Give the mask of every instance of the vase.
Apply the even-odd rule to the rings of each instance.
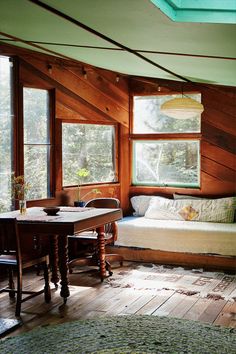
[[[24,198],[23,200],[19,200],[19,206],[20,214],[25,214],[26,212],[26,201]]]

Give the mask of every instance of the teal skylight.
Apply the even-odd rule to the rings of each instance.
[[[194,22],[215,23],[236,24],[236,0],[152,0],[150,1],[172,20],[178,22]]]

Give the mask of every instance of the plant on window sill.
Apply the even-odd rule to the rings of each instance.
[[[82,194],[81,191],[82,185],[83,183],[90,174],[89,170],[85,169],[87,168],[82,168],[77,171],[78,182],[77,195],[77,199],[74,203],[75,206],[82,206],[82,208],[85,204],[85,203],[84,199],[90,194],[95,194],[93,195],[101,194],[101,192],[99,189],[95,188],[89,191],[83,195],[80,194]]]

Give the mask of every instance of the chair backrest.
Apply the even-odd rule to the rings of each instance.
[[[116,198],[95,198],[90,200],[86,203],[85,207],[104,208],[109,208],[113,209],[121,207],[120,206],[120,201]],[[105,234],[110,235],[111,235],[110,243],[111,242],[115,242],[113,241],[117,240],[117,223],[115,222],[111,223],[109,223],[105,225]]]
[[[120,201],[116,198],[95,198],[90,200],[84,205],[87,207],[104,208],[119,208],[120,206]]]
[[[20,245],[20,244],[18,228],[17,222],[15,218],[0,218],[0,255],[15,255],[18,261],[21,256]]]

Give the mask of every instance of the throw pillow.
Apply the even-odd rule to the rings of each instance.
[[[163,199],[169,199],[167,198],[158,196],[144,195],[137,195],[139,196],[134,196],[130,199],[132,207],[133,207],[134,211],[133,215],[136,216],[144,216],[149,206],[150,201],[152,198]]]
[[[179,213],[184,220],[188,221],[193,220],[198,217],[199,213],[199,212],[194,209],[191,205],[187,205],[189,206],[184,206],[179,212]]]
[[[234,220],[234,214],[236,207],[236,197],[229,197],[231,198],[209,199],[184,199],[180,200],[160,199],[151,199],[147,210],[145,214],[147,218],[170,220],[189,220],[209,222],[232,223]]]

